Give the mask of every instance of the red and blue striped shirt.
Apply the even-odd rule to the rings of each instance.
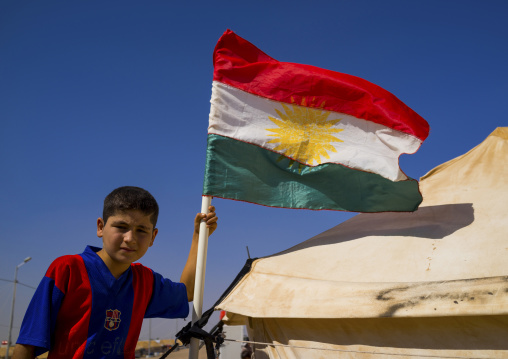
[[[185,284],[173,282],[141,264],[134,263],[118,280],[113,276],[103,261],[96,253],[100,248],[88,246],[81,255],[69,255],[58,258],[51,264],[45,276],[39,285],[25,315],[17,343],[36,346],[35,354],[39,355],[49,350],[49,358],[133,358],[143,319],[156,317],[169,318],[185,318],[190,314]]]

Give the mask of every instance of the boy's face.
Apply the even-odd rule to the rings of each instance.
[[[116,213],[108,218],[107,223],[104,224],[102,217],[97,220],[97,236],[103,238],[103,249],[98,254],[104,261],[113,274],[127,270],[130,264],[141,258],[152,245],[157,234],[158,230],[156,230],[150,220],[151,215],[146,215],[140,211],[136,210],[129,210]]]

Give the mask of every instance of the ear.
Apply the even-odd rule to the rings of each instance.
[[[153,245],[155,238],[156,237],[158,233],[158,229],[156,228],[155,228],[152,233],[152,239],[151,237],[150,248]]]
[[[99,217],[97,220],[97,236],[99,237],[103,237],[103,232],[105,224],[102,218]]]

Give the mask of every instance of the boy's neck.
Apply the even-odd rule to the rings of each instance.
[[[113,276],[117,279],[126,271],[130,268],[130,263],[120,263],[113,261],[111,257],[109,257],[104,249],[102,249],[96,253],[101,258],[108,268]]]

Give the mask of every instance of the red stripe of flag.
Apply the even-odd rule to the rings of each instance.
[[[219,40],[214,50],[214,80],[233,86],[249,93],[280,102],[301,104],[305,100],[308,106],[321,107],[324,102],[323,109],[346,114],[382,125],[414,136],[423,141],[429,134],[429,125],[425,120],[391,93],[376,85],[357,77],[308,65],[283,62],[275,60],[244,39],[228,29]]]

